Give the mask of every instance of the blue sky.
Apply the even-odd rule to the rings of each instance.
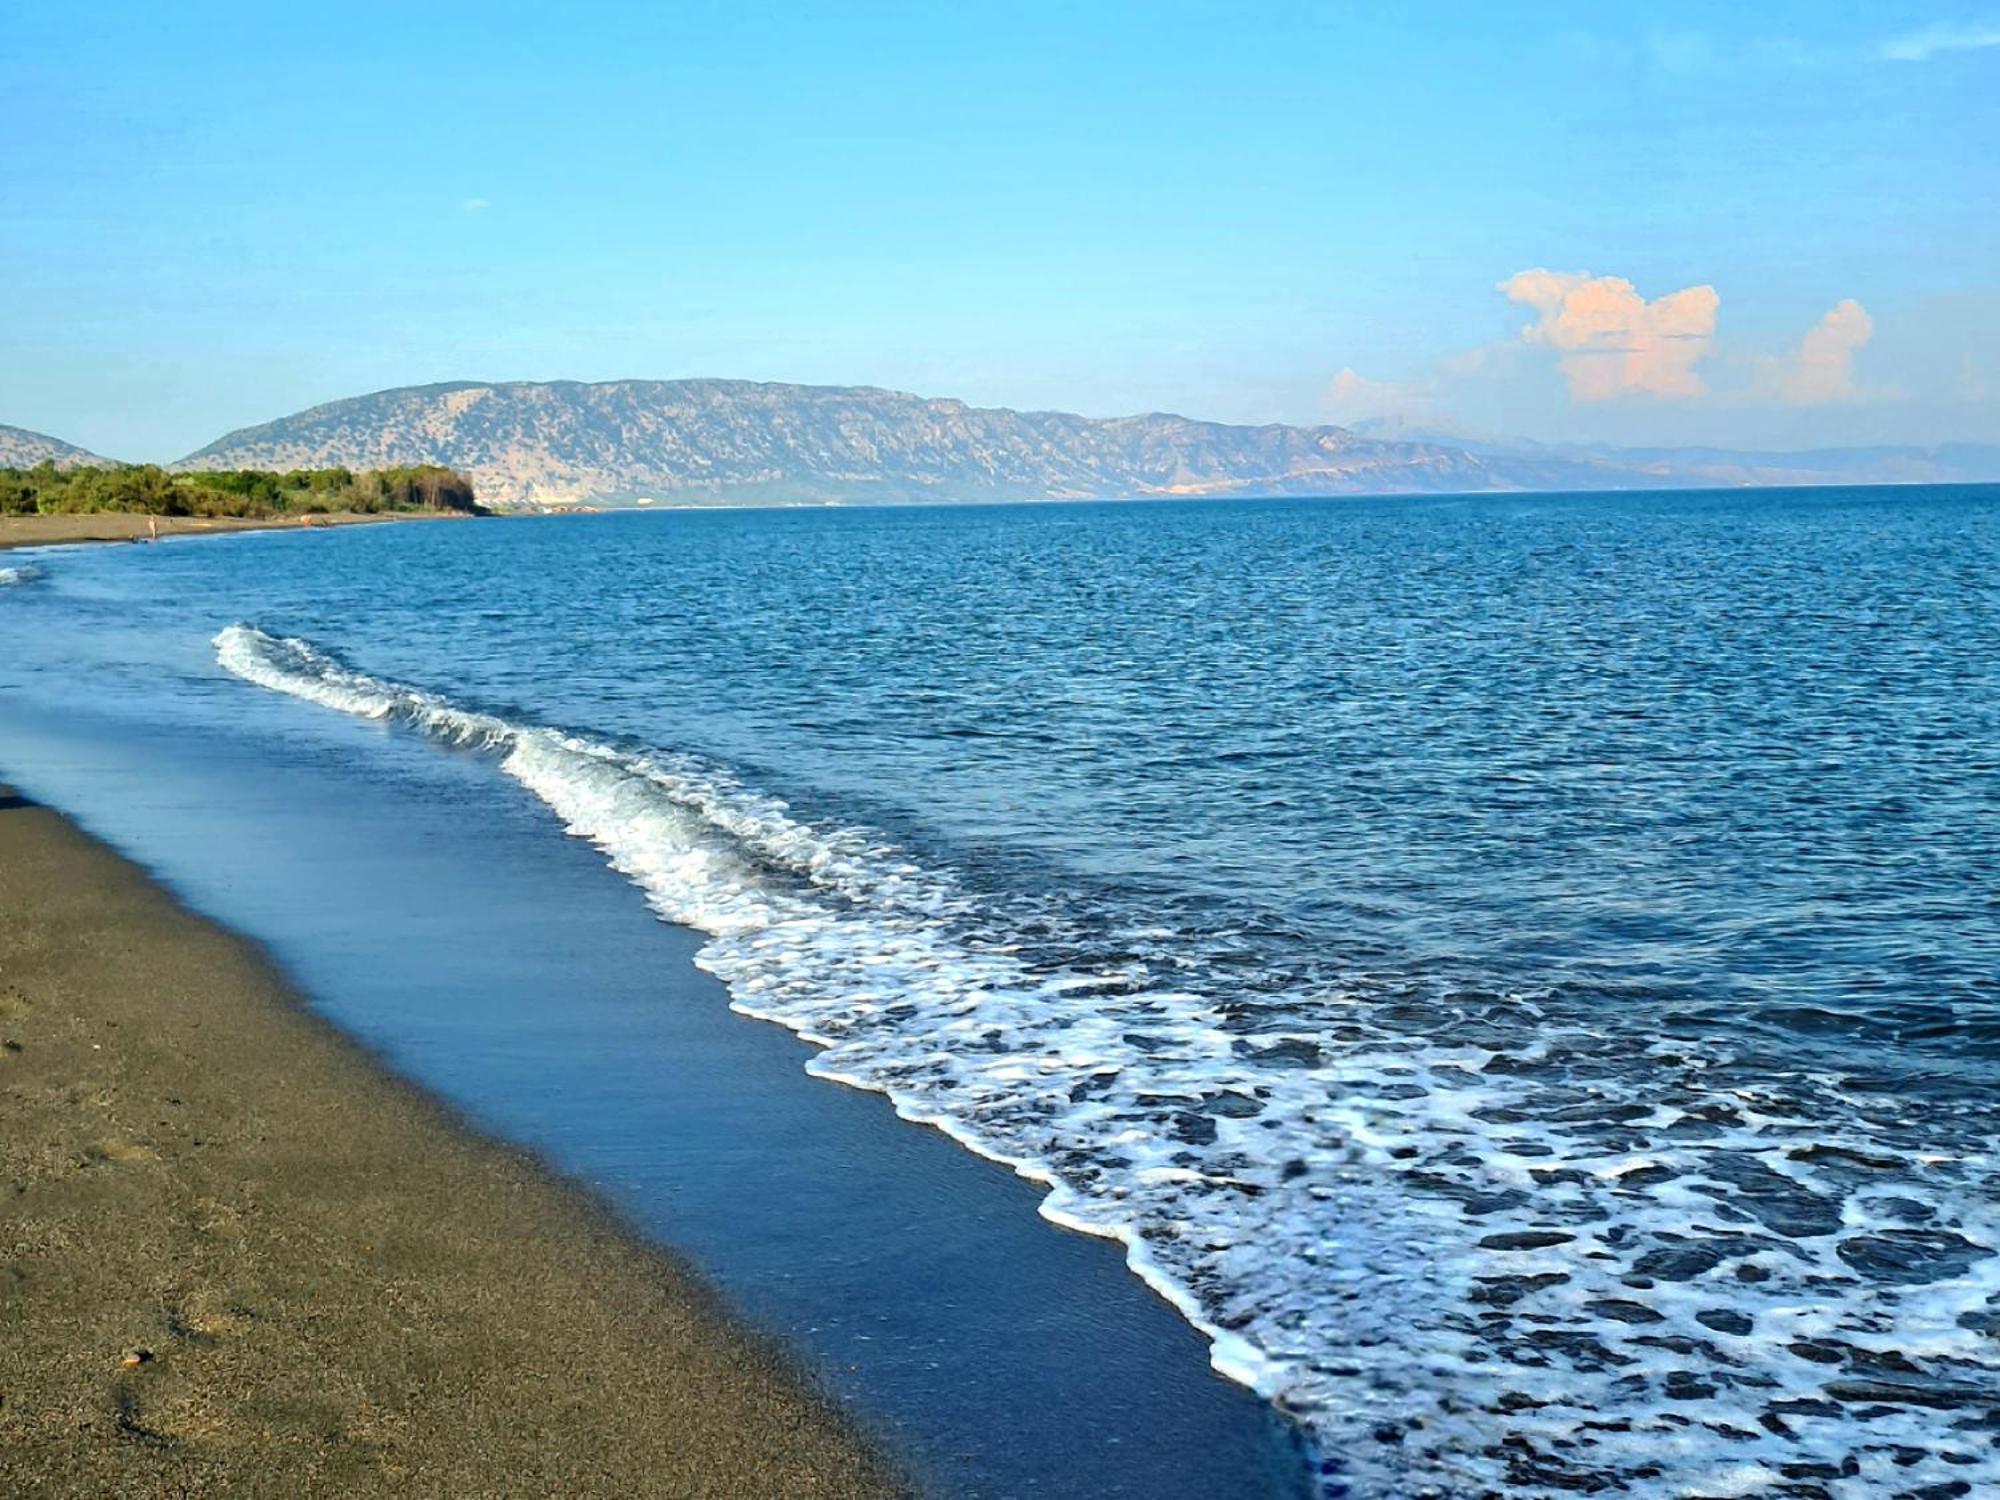
[[[1101,414],[1162,408],[1238,421],[1366,420],[1564,439],[1753,445],[2000,438],[2000,4],[1352,5],[1318,3],[906,5],[62,5],[22,0],[1,53],[0,418],[127,458],[174,458],[228,429],[373,388],[438,380],[707,375],[873,385]]]

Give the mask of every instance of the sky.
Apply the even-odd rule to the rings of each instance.
[[[0,419],[130,460],[171,460],[232,429],[367,390],[444,380],[726,377],[895,387],[988,405],[1435,430],[1551,441],[1785,447],[1881,442],[2000,441],[2000,4],[1350,4],[1255,0],[1220,3],[801,4],[507,3],[177,4],[14,0],[0,53]]]

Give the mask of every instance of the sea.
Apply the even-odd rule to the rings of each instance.
[[[259,534],[11,555],[0,585],[0,772],[152,865],[191,901],[266,943],[326,1013],[488,1127],[545,1153],[714,1276],[727,1297],[790,1341],[938,1495],[1941,1497],[2000,1493],[2000,487],[1887,487],[1640,494],[678,511]]]

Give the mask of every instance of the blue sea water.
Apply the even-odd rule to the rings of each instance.
[[[525,788],[667,921],[692,930],[734,1009],[810,1038],[814,1075],[888,1094],[899,1112],[1046,1185],[1045,1217],[1123,1243],[1132,1268],[1211,1338],[1215,1365],[1297,1420],[1323,1453],[1329,1493],[1944,1496],[2000,1483],[2000,490],[1944,488],[1356,501],[693,512],[284,535],[41,556],[0,597],[0,686],[25,716],[117,702],[157,725],[211,727],[250,712],[383,725],[397,752],[470,754],[496,804]]]

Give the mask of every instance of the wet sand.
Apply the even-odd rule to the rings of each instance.
[[[599,1207],[522,1155],[478,1137],[305,1011],[258,952],[179,906],[144,874],[55,815],[0,789],[0,1399],[0,1492],[10,1496],[353,1495],[882,1496],[905,1492],[883,1463],[775,1349],[733,1323],[691,1272],[629,1238]]]
[[[21,516],[0,516],[0,549],[88,542],[129,541],[148,536],[147,515],[119,512]],[[363,514],[347,512],[312,516],[312,528],[305,528],[299,515],[258,519],[225,517],[156,517],[160,536],[198,535],[252,530],[299,529],[423,520],[463,520],[471,517],[404,512]]]

